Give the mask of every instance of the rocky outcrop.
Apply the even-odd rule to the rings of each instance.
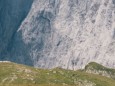
[[[115,79],[115,69],[111,69],[103,66],[94,62],[92,62],[87,65],[86,66],[84,70],[84,71],[88,73],[97,74],[103,76],[109,77],[110,78]]]

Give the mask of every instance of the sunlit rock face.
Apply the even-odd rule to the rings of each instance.
[[[34,67],[49,68],[60,67],[68,69],[77,69],[82,68],[88,63],[94,61],[102,64],[106,66],[114,68],[115,66],[115,13],[115,0],[34,0],[34,1],[30,10],[24,21],[21,24],[19,28],[17,27],[13,36],[13,40],[10,40],[10,48],[8,45],[8,57],[10,56],[10,58],[5,57],[7,58],[6,59],[20,63],[31,65],[36,66]],[[10,30],[11,34],[14,30],[14,28],[11,32],[12,28],[7,28]],[[0,51],[6,52],[6,50],[2,50]],[[7,35],[9,34],[5,34],[3,35]],[[26,3],[25,6],[27,5]]]

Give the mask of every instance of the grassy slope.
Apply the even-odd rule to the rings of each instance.
[[[50,70],[42,69],[38,69],[27,66],[22,65],[8,62],[9,63],[0,63],[0,84],[1,82],[0,86],[60,86],[64,85],[69,86],[87,86],[85,85],[90,86],[88,85],[93,84],[95,86],[115,86],[115,80],[113,79],[98,75],[94,74],[87,73],[84,71],[79,70],[79,71],[64,70],[64,69],[57,68]]]
[[[103,66],[103,65],[98,64],[94,62],[89,63],[87,66],[86,66],[84,70],[87,71],[87,70],[91,70],[93,74],[95,71],[99,71],[99,75],[103,75],[105,72],[105,77],[107,75],[112,78],[115,79],[115,69],[111,69]]]
[[[115,73],[115,69],[113,69],[105,67],[104,66],[94,62],[89,63],[88,66],[87,64],[85,68],[86,70],[89,66],[91,69],[91,67],[97,70],[104,70],[110,72]]]

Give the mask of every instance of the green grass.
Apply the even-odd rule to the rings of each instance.
[[[92,84],[95,86],[115,86],[115,80],[111,78],[108,78],[104,76],[93,74],[88,73],[83,70],[74,71],[70,70],[68,70],[57,68],[49,70],[47,69],[39,69],[27,66],[14,63],[9,62],[7,63],[1,62],[0,65],[0,86],[84,86]]]
[[[109,76],[114,79],[115,79],[115,69],[112,69],[105,67],[104,66],[94,62],[89,63],[87,66],[86,66],[84,70],[87,71],[87,70],[91,70],[93,74],[93,71],[97,70],[95,71],[100,71],[100,73],[99,73],[101,76],[104,71],[107,75],[108,73],[108,77]]]

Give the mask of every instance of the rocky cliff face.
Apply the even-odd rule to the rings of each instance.
[[[2,40],[6,42],[1,42],[0,45],[4,47],[0,50],[2,52],[1,56],[3,60],[7,59],[8,60],[14,61],[20,63],[31,65],[33,65],[36,67],[48,68],[59,67],[70,69],[77,69],[82,68],[88,63],[92,61],[94,61],[102,64],[106,66],[114,68],[115,66],[115,48],[114,50],[115,44],[115,0],[34,0],[34,1],[28,15],[26,17],[24,21],[23,21],[20,26],[18,22],[18,26],[14,29],[11,27],[9,25],[17,25],[17,23],[12,22],[12,17],[9,17],[9,22],[11,21],[11,23],[4,28],[1,34],[5,35],[5,39],[0,38],[0,40]],[[30,5],[25,3],[24,8],[29,10]],[[0,22],[1,26],[7,23],[8,22],[6,19],[7,22]],[[7,36],[9,32],[14,34],[14,35]],[[19,12],[16,11],[17,15],[19,15]],[[22,16],[20,15],[21,19],[23,20]],[[25,11],[21,12],[21,13],[25,13]],[[18,16],[17,21],[19,21],[18,18],[20,19]],[[3,17],[1,16],[0,21]],[[25,15],[26,15],[28,11],[26,10],[27,11]],[[6,18],[6,15],[3,16]],[[11,39],[12,37],[13,36],[13,40]],[[2,30],[1,27],[0,30]],[[6,55],[8,56],[3,56]],[[1,7],[0,10],[1,11]]]
[[[13,40],[14,42],[14,37],[17,31],[23,20],[24,20],[28,13],[30,9],[31,5],[33,1],[34,0],[0,0],[0,60],[12,60],[11,56],[10,58],[11,53],[10,53],[12,46]]]

